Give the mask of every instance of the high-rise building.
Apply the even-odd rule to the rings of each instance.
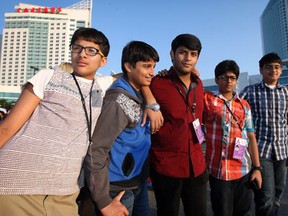
[[[75,30],[81,27],[91,27],[92,3],[93,0],[83,0],[66,8],[58,7],[50,7],[35,5],[20,3],[14,7],[16,11],[5,13],[5,25],[3,30],[2,39],[0,74],[0,98],[9,99],[17,98],[20,92],[20,87],[30,78],[41,69],[47,68],[51,68],[64,62],[70,61],[69,43]]]
[[[287,61],[288,59],[288,0],[270,0],[267,5],[260,18],[261,24],[262,40],[263,50],[263,54],[266,54],[270,52],[276,52],[280,56],[282,60]]]
[[[282,73],[279,79],[279,83],[283,85],[288,85],[288,0],[269,0],[269,1],[260,18],[260,22],[262,37],[263,55],[268,53],[273,52],[277,53],[281,58],[283,62],[283,68]],[[260,74],[251,75],[249,76],[247,72],[241,72],[238,79],[238,83],[235,89],[236,92],[240,92],[245,86],[260,82],[262,80],[262,76]],[[217,91],[218,87],[215,82],[215,78],[203,80],[203,83],[205,90],[213,91]],[[259,60],[261,57],[259,55]]]
[[[275,52],[280,56],[283,61],[283,69],[281,77],[279,79],[279,83],[286,85],[288,85],[288,0],[269,0],[269,1],[260,18],[261,24],[262,41],[263,51],[263,55],[271,52]]]

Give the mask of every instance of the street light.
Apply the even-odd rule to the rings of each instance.
[[[34,74],[32,75],[35,75],[38,70],[39,72],[39,68],[34,66],[30,66],[30,68],[34,70]]]

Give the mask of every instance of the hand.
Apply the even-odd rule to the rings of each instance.
[[[164,77],[168,75],[168,72],[165,68],[164,70],[160,70],[158,73],[158,75]],[[195,68],[194,68],[191,73],[195,76],[199,77],[200,75],[199,71]]]
[[[166,77],[164,76],[168,75],[168,70],[164,69],[165,70],[160,70],[158,73],[159,76]]]
[[[109,205],[105,207],[100,210],[103,216],[128,216],[129,214],[128,210],[127,209],[120,201],[125,192],[126,191],[121,191],[112,201]]]
[[[250,180],[252,184],[253,181],[256,181],[257,185],[259,189],[262,187],[262,175],[260,171],[258,170],[253,170],[251,176]]]
[[[200,75],[199,71],[198,71],[195,67],[191,73],[196,76],[199,77]]]
[[[156,112],[150,109],[151,108],[146,108],[144,111],[143,118],[141,126],[145,126],[147,115],[150,121],[151,133],[152,134],[153,134],[159,131],[159,130],[163,124],[164,123],[164,119],[162,115],[161,111],[156,111]]]

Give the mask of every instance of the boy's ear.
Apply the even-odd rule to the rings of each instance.
[[[216,78],[215,77],[215,82],[218,86],[218,81],[220,81]]]
[[[263,68],[259,68],[259,71],[262,76],[262,74]]]
[[[124,66],[128,74],[129,73],[131,72],[131,64],[127,62],[123,64],[125,65]]]
[[[102,57],[101,60],[100,66],[103,67],[106,65],[108,60],[107,57]]]
[[[174,58],[174,54],[173,50],[170,51],[170,56],[173,63]]]

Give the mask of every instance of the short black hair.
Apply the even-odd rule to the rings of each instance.
[[[202,47],[200,40],[195,36],[191,34],[180,34],[172,41],[171,46],[172,51],[175,53],[178,47],[183,46],[189,49],[190,50],[196,50],[198,51],[198,55],[200,55],[200,54]]]
[[[109,53],[110,47],[109,41],[105,35],[100,31],[94,28],[78,28],[74,33],[71,40],[70,46],[74,44],[76,40],[82,39],[87,41],[92,42],[100,46],[100,50],[103,54],[103,55],[107,57]]]
[[[234,73],[237,78],[238,79],[240,71],[239,67],[235,61],[233,60],[225,60],[221,62],[215,67],[214,74],[215,72],[215,78],[217,78],[222,75],[228,73],[226,72],[230,72]]]
[[[279,63],[282,67],[282,61],[278,54],[273,52],[272,52],[270,53],[269,53],[263,56],[259,61],[259,68],[263,68],[264,65],[272,63]]]
[[[145,62],[151,60],[151,59],[158,63],[159,59],[159,56],[156,50],[150,45],[144,42],[140,41],[131,41],[123,48],[122,55],[121,64],[122,70],[125,75],[127,75],[127,72],[125,68],[124,64],[128,62],[128,63],[134,67],[138,61],[142,61]]]

